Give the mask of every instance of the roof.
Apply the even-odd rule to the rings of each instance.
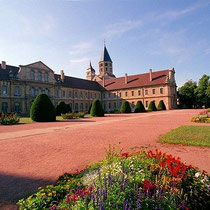
[[[128,80],[128,82],[126,85],[125,81],[125,77],[112,78],[107,80],[105,80],[105,89],[108,90],[124,89],[141,87],[148,86],[156,85],[165,84],[165,82],[169,72],[169,70],[162,70],[158,71],[152,72],[152,76],[153,80],[151,82],[150,79],[150,73],[148,73],[133,75],[127,76]],[[103,82],[101,81],[98,82],[101,86]]]
[[[112,62],[112,61],[108,52],[105,45],[104,44],[104,48],[100,59],[100,63],[102,61],[107,61]]]
[[[7,80],[11,79],[9,77],[10,72],[14,74],[12,75],[15,76],[18,74],[19,68],[19,67],[14,66],[6,65],[6,69],[2,69],[1,67],[1,63],[0,66],[0,79],[3,80]]]
[[[68,76],[65,76],[64,81],[65,82],[59,83],[63,86],[73,88],[84,89],[89,90],[102,91],[105,89],[97,82],[84,79],[77,78]],[[55,78],[58,82],[60,80],[60,76],[59,74],[55,74]]]

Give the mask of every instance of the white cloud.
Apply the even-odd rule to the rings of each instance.
[[[86,57],[84,57],[80,58],[70,59],[70,63],[77,63],[75,64],[82,63],[87,63],[88,59],[89,61],[90,59]]]
[[[70,55],[81,54],[83,54],[91,51],[94,47],[93,43],[90,41],[88,42],[82,42],[72,46],[70,51],[69,52]]]

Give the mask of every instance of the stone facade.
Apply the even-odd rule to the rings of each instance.
[[[35,97],[40,93],[46,93],[50,98],[55,106],[61,101],[63,101],[71,106],[73,111],[88,111],[91,104],[94,99],[99,99],[106,111],[110,111],[120,108],[123,100],[126,100],[130,103],[133,110],[137,101],[141,100],[145,107],[147,108],[150,101],[155,101],[156,105],[158,104],[160,100],[163,100],[168,110],[170,109],[176,108],[176,102],[177,98],[176,91],[175,72],[173,68],[166,70],[152,72],[152,70],[144,74],[134,75],[128,76],[126,73],[125,77],[115,78],[113,71],[112,62],[110,56],[105,53],[109,53],[105,48],[106,52],[103,51],[99,64],[99,73],[97,76],[91,64],[86,73],[86,80],[67,76],[65,76],[62,69],[59,75],[54,73],[54,71],[40,61],[27,65],[21,65],[18,67],[7,65],[3,61],[0,67],[0,112],[17,112],[25,115],[29,115],[30,107]]]

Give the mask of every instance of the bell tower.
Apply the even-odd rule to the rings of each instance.
[[[101,57],[99,63],[99,75],[101,78],[104,77],[108,78],[111,77],[115,77],[115,75],[113,73],[113,68],[112,61],[108,52],[105,43],[104,46]]]
[[[95,71],[93,67],[92,68],[91,60],[90,62],[90,66],[89,67],[86,71],[86,78],[87,80],[91,80],[92,81],[95,76]]]

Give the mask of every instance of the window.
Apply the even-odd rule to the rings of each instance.
[[[122,104],[122,102],[119,103],[119,108],[121,108]]]
[[[38,80],[41,81],[42,79],[42,73],[40,72],[38,72]]]
[[[64,99],[66,94],[64,93],[66,93],[63,89],[62,94],[62,96]]]
[[[152,89],[152,93],[155,94],[155,89]]]
[[[39,86],[38,90],[38,94],[39,94],[43,91],[42,90]]]
[[[83,103],[81,103],[80,106],[80,111],[83,111]]]
[[[20,95],[20,90],[19,86],[16,86],[15,89],[15,95],[18,96]]]
[[[115,101],[114,103],[114,109],[118,108],[117,107],[117,105]]]
[[[109,110],[111,110],[111,103],[109,103]]]
[[[35,97],[35,88],[33,87],[31,87],[31,96],[34,97]]]
[[[105,99],[105,93],[103,93],[103,99]]]
[[[136,107],[135,106],[134,102],[132,102],[132,108]]]
[[[86,98],[88,98],[88,92],[86,92]]]
[[[108,63],[105,63],[105,66],[108,66]]]
[[[8,109],[8,103],[6,102],[2,102],[2,112],[7,113]]]
[[[49,89],[46,88],[45,91],[46,95],[49,95]]]
[[[85,106],[85,110],[88,111],[88,103],[86,103]]]
[[[125,96],[128,97],[128,92],[125,92]]]
[[[75,92],[75,98],[79,97],[78,96],[77,92]]]
[[[55,97],[58,98],[59,96],[59,91],[57,90],[55,90]]]
[[[148,95],[148,90],[146,88],[145,92],[145,95]]]
[[[122,92],[119,92],[119,96],[120,98],[122,94],[120,93]]]
[[[7,91],[7,87],[8,86],[4,85],[2,87],[2,93],[4,96],[7,95],[8,89]]]
[[[19,102],[15,102],[14,106],[14,110],[17,114],[18,113],[21,111],[20,108],[20,103]]]
[[[160,94],[163,94],[163,88],[160,88]]]
[[[148,107],[148,101],[146,101],[146,107]]]
[[[71,98],[71,91],[69,91],[69,98]]]
[[[138,94],[140,97],[141,94],[141,90],[138,90]]]
[[[134,91],[132,91],[132,96],[134,96]]]
[[[110,92],[109,91],[108,96],[109,100],[111,96]]]
[[[78,103],[75,103],[75,111],[78,111]]]
[[[82,100],[83,96],[83,93],[81,91],[80,93],[80,97]]]
[[[35,80],[35,73],[32,69],[30,73],[30,78],[31,80]]]
[[[44,81],[47,82],[48,82],[48,76],[49,78],[48,73],[45,73],[44,76]]]

